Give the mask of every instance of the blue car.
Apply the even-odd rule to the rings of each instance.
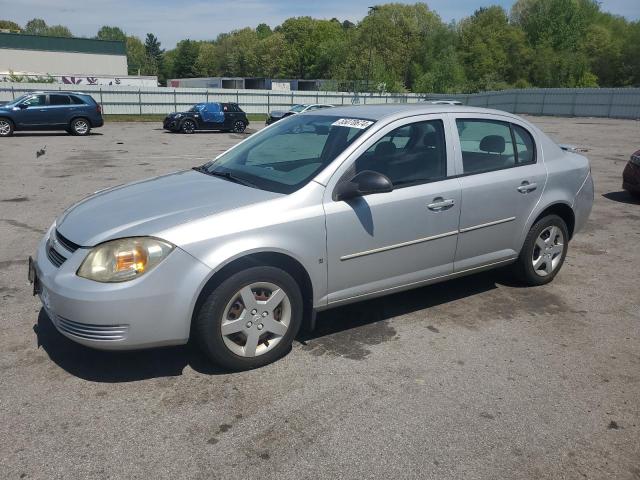
[[[193,133],[197,130],[211,130],[232,131],[236,133],[242,133],[250,123],[244,111],[235,103],[215,103],[200,103],[195,105],[185,112],[179,112],[171,113],[165,117],[163,124],[163,128],[172,132]]]
[[[89,95],[83,93],[58,91],[48,92],[41,91],[25,94],[8,103],[0,104],[0,137],[11,136],[14,131],[39,130],[65,130],[71,134],[83,136],[89,134],[92,128],[102,127],[104,122],[100,105]]]

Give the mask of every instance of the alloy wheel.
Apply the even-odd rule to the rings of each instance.
[[[221,332],[223,340],[229,350],[239,356],[246,357],[257,357],[273,349],[284,337],[291,323],[292,311],[290,299],[284,290],[277,285],[269,282],[257,282],[246,286],[235,293],[224,309],[221,325]]]
[[[11,125],[7,120],[1,119],[0,120],[0,136],[6,136],[10,135],[11,131]]]
[[[246,127],[244,123],[244,122],[241,121],[239,120],[234,123],[234,132],[239,133],[245,132],[244,131]]]
[[[185,133],[190,134],[194,132],[195,130],[195,124],[192,120],[187,120],[183,123],[182,127],[182,131]]]
[[[554,272],[562,260],[565,244],[564,236],[562,230],[555,225],[551,225],[542,230],[535,243],[532,254],[532,262],[535,273],[540,276],[544,277]]]
[[[74,123],[74,131],[79,135],[85,135],[88,131],[89,127],[87,122],[84,120],[76,120]]]

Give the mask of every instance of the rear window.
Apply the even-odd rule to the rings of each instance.
[[[72,103],[75,104],[82,105],[85,103],[80,98],[76,96],[70,95],[69,97]]]
[[[71,104],[71,101],[68,95],[53,94],[51,95],[50,96],[50,105],[67,105]]]

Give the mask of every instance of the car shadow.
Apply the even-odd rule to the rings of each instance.
[[[12,134],[14,138],[25,137],[46,137],[75,136],[65,131],[57,131],[35,132],[30,132],[16,131]],[[87,136],[100,136],[105,135],[102,133],[91,131]]]
[[[196,371],[208,375],[221,375],[231,373],[212,365],[193,343],[181,346],[132,351],[107,351],[95,350],[75,343],[58,332],[45,311],[41,309],[34,329],[39,347],[43,348],[53,362],[72,375],[92,382],[111,383],[130,382],[153,378],[180,376],[187,365]],[[427,309],[485,292],[497,288],[497,284],[517,286],[503,270],[495,270],[370,300],[332,309],[319,314],[314,331],[301,331],[296,340],[305,346],[324,336],[337,334],[395,317]]]
[[[492,271],[481,273],[423,287],[393,294],[336,308],[319,313],[316,322],[316,328],[312,331],[306,331],[300,334],[298,340],[304,344],[328,335],[346,331],[366,325],[438,306],[483,293],[497,288],[497,284],[519,288],[523,286],[512,279],[507,269],[497,269]]]
[[[629,204],[640,205],[640,197],[635,197],[625,190],[620,191],[612,192],[603,194],[603,197],[616,202]]]

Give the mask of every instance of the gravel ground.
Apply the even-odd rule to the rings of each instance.
[[[564,269],[550,286],[518,289],[502,272],[485,273],[322,313],[317,331],[295,343],[290,354],[273,365],[250,372],[230,374],[214,370],[192,346],[127,353],[106,353],[86,349],[61,337],[51,325],[26,281],[26,260],[55,216],[71,203],[100,188],[196,165],[226,149],[244,136],[219,133],[200,133],[189,136],[166,134],[156,124],[110,123],[87,138],[53,134],[21,134],[0,141],[0,309],[3,329],[0,340],[0,478],[272,478],[285,479],[358,478],[511,479],[550,478],[640,479],[640,205],[621,191],[621,172],[630,153],[639,147],[640,122],[603,119],[535,118],[531,119],[559,141],[588,147],[596,183],[595,205],[588,226],[572,241]]]

